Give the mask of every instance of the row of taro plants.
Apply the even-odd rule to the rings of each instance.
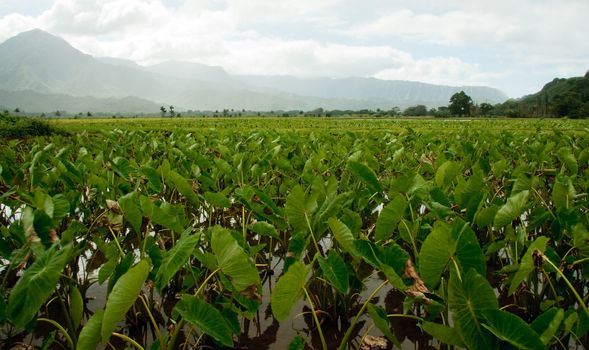
[[[264,304],[278,323],[290,320],[303,302],[313,325],[312,336],[296,335],[289,348],[361,347],[360,321],[373,324],[392,345],[401,346],[392,324],[397,318],[410,319],[439,346],[478,349],[511,348],[537,349],[574,347],[589,343],[588,277],[589,273],[588,186],[589,138],[585,132],[546,131],[530,135],[511,132],[491,133],[466,129],[438,134],[408,130],[387,133],[252,131],[189,133],[184,132],[105,131],[101,133],[7,141],[0,148],[0,341],[7,347],[16,342],[26,342],[37,331],[51,329],[37,345],[46,348],[94,349],[98,347],[166,349],[240,346],[245,323],[254,320]],[[402,312],[392,313],[374,298],[384,287],[393,288],[404,297]],[[89,290],[104,290],[100,300],[92,299]],[[278,280],[264,293],[264,286],[274,279]]]

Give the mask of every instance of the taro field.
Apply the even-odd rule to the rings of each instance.
[[[589,122],[569,120],[431,120],[271,118],[57,120],[51,123],[68,132],[46,137],[0,139],[0,347],[4,349],[221,349],[584,349],[589,343]]]

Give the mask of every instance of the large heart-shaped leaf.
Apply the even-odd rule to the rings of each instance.
[[[448,305],[455,323],[455,327],[467,348],[476,350],[481,349],[490,349],[495,348],[495,342],[494,337],[481,325],[484,320],[483,311],[499,309],[497,299],[493,290],[486,279],[477,273],[474,269],[470,269],[461,279],[456,272],[452,272],[449,282],[448,290]]]
[[[150,266],[147,260],[141,260],[138,264],[133,267],[118,279],[107,299],[101,327],[101,338],[103,342],[107,342],[117,325],[124,317],[127,312],[135,302],[148,275]]]
[[[166,253],[160,265],[155,278],[155,285],[160,291],[168,284],[170,280],[183,265],[186,264],[200,237],[200,234],[190,234],[190,228],[182,234],[181,238],[177,241],[175,246]]]
[[[355,239],[350,229],[342,222],[335,218],[331,218],[327,221],[336,240],[341,247],[347,252],[357,257],[357,253],[354,246],[354,241]]]
[[[493,226],[497,228],[500,228],[510,223],[514,220],[520,216],[526,207],[527,201],[529,195],[529,191],[525,190],[518,193],[509,197],[507,201],[504,205],[500,207],[495,216]]]
[[[379,181],[375,173],[371,168],[364,164],[356,161],[352,160],[348,162],[348,167],[350,171],[361,179],[368,187],[370,191],[374,193],[377,192],[382,192],[383,190],[382,186]]]
[[[342,258],[334,251],[330,251],[327,258],[321,258],[321,257],[317,260],[320,266],[323,273],[329,282],[338,290],[342,293],[347,293],[349,286],[349,277],[348,270],[346,264]]]
[[[228,230],[218,226],[212,229],[211,242],[211,247],[216,257],[218,265],[222,272],[230,278],[233,285],[240,292],[252,286],[256,286],[261,284],[259,274],[254,264]]]
[[[275,318],[280,322],[284,321],[289,316],[290,312],[293,307],[303,294],[303,289],[307,280],[308,271],[305,265],[299,261],[296,261],[289,267],[287,272],[282,276],[279,279],[271,295],[271,302],[272,312]]]
[[[68,259],[70,250],[69,247],[64,249],[60,250],[54,245],[40,256],[36,260],[24,273],[20,278],[12,290],[8,302],[8,315],[13,324],[20,328],[24,327],[35,315],[53,292]]]
[[[217,340],[225,346],[233,347],[232,331],[220,311],[205,301],[197,297],[189,295],[184,295],[180,301],[176,305],[176,309],[183,318],[188,322],[198,327],[201,331]]]
[[[496,337],[513,345],[520,349],[541,350],[546,349],[546,345],[541,340],[539,335],[524,321],[515,315],[505,311],[493,309],[483,311],[484,321],[483,326],[493,333]]]
[[[385,206],[379,215],[376,224],[376,231],[375,236],[376,240],[384,240],[390,238],[393,231],[397,226],[399,222],[403,217],[405,210],[407,206],[407,202],[404,196],[398,195],[390,202]]]

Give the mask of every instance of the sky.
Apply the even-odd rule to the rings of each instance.
[[[169,60],[188,61],[220,66],[235,74],[288,75],[311,77],[342,77],[357,76],[396,80],[408,80],[447,85],[483,85],[495,87],[516,98],[539,91],[542,86],[556,77],[582,76],[589,70],[589,20],[589,0],[411,0],[107,0],[0,0],[0,42],[26,30],[39,28],[64,38],[79,50],[93,55],[128,59],[147,65]]]

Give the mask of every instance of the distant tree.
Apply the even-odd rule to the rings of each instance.
[[[472,98],[465,93],[463,90],[451,96],[450,103],[448,107],[450,111],[453,115],[457,115],[461,117],[465,115],[470,115],[473,104]]]
[[[479,107],[480,111],[483,116],[487,116],[491,115],[492,110],[493,112],[494,107],[493,105],[485,102],[484,102],[479,105]]]
[[[171,118],[172,116],[172,119],[175,115],[174,107],[175,106],[171,105],[169,107],[169,114]]]
[[[92,115],[92,114],[89,110],[86,115],[88,116],[86,117],[91,117]]]
[[[54,115],[57,117],[61,116],[61,112],[58,110],[54,112]]]
[[[403,113],[403,115],[408,116],[424,116],[428,114],[427,107],[424,105],[415,105],[417,106],[412,106],[405,109]]]
[[[160,112],[162,117],[165,117],[167,110],[164,106],[161,106],[160,108]]]
[[[389,114],[393,116],[397,116],[401,115],[401,111],[399,107],[395,106],[396,107],[392,107],[389,113]]]
[[[20,113],[20,109],[18,107],[14,109],[14,113]]]

